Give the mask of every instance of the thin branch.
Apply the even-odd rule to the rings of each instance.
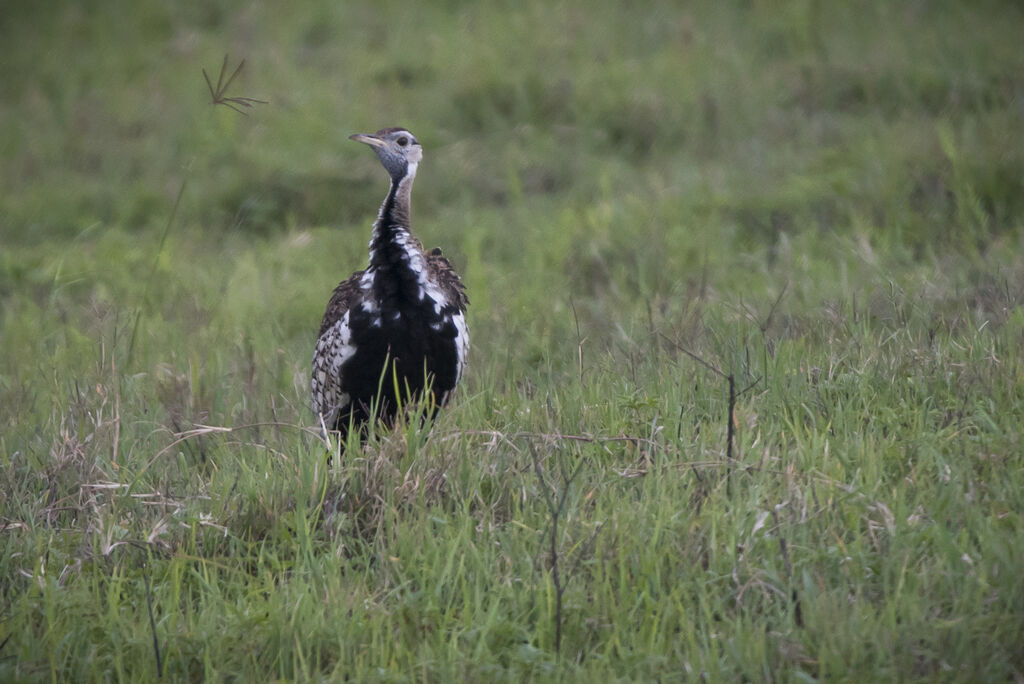
[[[741,397],[756,386],[762,380],[762,376],[758,376],[746,387],[743,390],[739,391],[736,395],[737,398]]]
[[[769,326],[778,306],[786,293],[789,285],[789,280],[784,285],[779,294],[771,306],[767,316],[762,324],[759,326],[763,335],[766,332]]]
[[[675,347],[679,351],[680,351],[709,370],[723,378],[728,378],[729,376],[725,372],[714,366],[664,334],[659,332],[662,338]]]
[[[552,580],[556,591],[555,622],[555,646],[556,656],[560,658],[561,650],[563,611],[563,596],[566,588],[562,580],[560,569],[560,557],[558,545],[558,522],[563,514],[571,484],[582,470],[583,460],[578,461],[571,471],[567,469],[563,460],[559,459],[559,469],[562,479],[562,487],[557,497],[552,493],[550,484],[545,476],[535,447],[531,444],[530,448],[534,469],[540,483],[543,496],[551,517],[551,529],[549,538]]]

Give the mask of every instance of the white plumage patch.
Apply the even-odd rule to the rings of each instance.
[[[470,341],[468,329],[464,314],[461,311],[451,316],[456,328],[457,333],[455,338],[457,361],[456,378],[456,382],[460,381],[467,360]]]
[[[350,398],[348,394],[341,391],[341,377],[340,370],[343,364],[355,354],[356,350],[351,344],[351,332],[349,328],[349,312],[340,319],[319,338],[314,356],[314,366],[312,376],[312,395],[314,412],[323,417],[325,423],[329,425],[333,423],[339,411],[349,404]]]
[[[440,313],[443,308],[447,306],[449,302],[443,291],[438,287],[437,283],[427,277],[425,272],[422,271],[418,273],[420,290],[419,297],[422,302],[424,295],[430,298],[434,303],[434,307],[435,313]]]
[[[407,268],[417,275],[417,290],[416,297],[418,301],[423,302],[428,297],[432,300],[435,313],[440,313],[449,303],[448,298],[437,282],[430,278],[430,272],[423,253],[409,233],[404,229],[398,228],[392,240],[394,244],[400,246],[403,252],[401,258]],[[371,265],[360,280],[360,286],[365,292],[372,289],[373,281],[376,275],[376,271]],[[363,303],[365,311],[372,313],[377,310],[375,304]],[[371,248],[371,264],[375,254]]]

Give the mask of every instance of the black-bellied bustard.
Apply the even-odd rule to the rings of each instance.
[[[469,345],[465,313],[468,302],[461,280],[438,248],[427,252],[410,230],[410,195],[423,150],[414,136],[405,128],[384,128],[373,134],[356,134],[350,138],[371,146],[390,177],[390,186],[373,227],[368,266],[339,284],[333,292],[321,324],[312,367],[312,402],[314,411],[326,427],[346,433],[350,425],[360,426],[375,414],[383,420],[392,421],[399,406],[415,399],[428,399],[436,407],[446,403],[463,374]]]

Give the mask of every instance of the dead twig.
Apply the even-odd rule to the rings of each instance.
[[[787,582],[790,586],[790,596],[794,610],[794,620],[797,627],[803,627],[802,607],[799,595],[792,576],[792,566],[785,537],[781,534],[781,527],[777,511],[777,507],[771,509],[771,513],[778,536],[780,552],[784,562]]]
[[[535,448],[531,445],[530,449],[535,473],[540,483],[540,488],[551,519],[549,542],[550,546],[549,551],[551,558],[551,575],[555,590],[555,647],[556,657],[560,657],[562,633],[563,596],[566,588],[561,575],[559,562],[560,558],[558,540],[558,523],[563,514],[572,483],[582,470],[583,460],[579,460],[572,470],[567,470],[564,460],[559,459],[559,466],[562,482],[561,491],[552,492],[552,487],[545,475]]]
[[[665,335],[661,334],[663,338],[677,349],[701,365],[727,381],[728,385],[727,433],[726,460],[727,467],[726,476],[726,488],[727,494],[731,494],[731,476],[733,460],[735,434],[735,408],[737,399],[757,385],[762,380],[761,375],[754,379],[749,385],[739,392],[736,391],[735,377],[733,373],[727,373],[702,358]]]

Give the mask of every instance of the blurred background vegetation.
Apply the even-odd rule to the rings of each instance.
[[[6,534],[9,577],[41,556],[74,568],[111,553],[109,529],[203,555],[178,527],[156,534],[152,512],[131,498],[82,498],[83,482],[130,482],[134,490],[195,493],[193,531],[212,520],[246,541],[268,535],[286,557],[293,538],[274,525],[311,458],[270,457],[295,468],[266,483],[261,458],[299,453],[300,439],[263,432],[250,443],[174,440],[196,424],[309,423],[307,372],[318,323],[332,286],[365,263],[368,232],[387,182],[374,157],[346,137],[396,124],[411,128],[426,149],[414,195],[413,226],[427,247],[442,246],[468,284],[473,348],[464,395],[443,418],[438,432],[556,430],[606,434],[694,435],[688,458],[720,459],[724,409],[718,381],[678,353],[680,345],[765,386],[758,402],[764,442],[843,483],[894,492],[887,505],[906,514],[929,501],[896,455],[915,449],[943,458],[977,448],[1006,458],[985,463],[995,484],[1019,460],[1024,310],[1024,11],[1017,2],[758,0],[723,2],[181,2],[12,2],[0,11],[0,449],[5,476],[0,515],[26,528]],[[987,665],[981,637],[1020,644],[1012,607],[985,622],[991,595],[974,594],[961,613],[923,610],[890,629],[916,647],[914,630],[966,621],[972,631],[959,655],[1005,678],[1013,669],[1009,646]],[[1009,482],[984,506],[960,499],[943,519],[974,519],[984,549],[1020,536],[1018,487]],[[63,633],[40,620],[29,574],[3,587],[24,642],[9,645],[28,663],[33,640]],[[267,100],[242,114],[211,104],[202,68],[215,79],[225,54],[244,67],[227,94]],[[887,670],[865,656],[860,674],[935,675],[950,643],[944,631],[923,647],[933,657]],[[121,658],[115,643],[82,633],[65,641],[66,665],[100,642],[104,657]],[[845,597],[846,571],[821,574],[814,554],[796,558],[819,583]],[[945,578],[947,565],[906,542],[921,577]],[[637,505],[634,542],[670,504]],[[692,533],[708,515],[727,526],[731,508],[696,505]],[[757,617],[716,607],[743,634],[757,633]],[[824,538],[874,514],[859,510],[826,524]],[[707,542],[727,577],[737,546]],[[790,401],[811,426],[803,438],[786,416]],[[850,642],[885,633],[852,619]],[[248,550],[215,546],[229,564],[246,562]],[[889,551],[865,544],[867,562],[885,566]],[[921,591],[926,609],[943,603],[943,588]],[[756,635],[738,662],[762,663]],[[821,631],[800,638],[820,665],[828,660],[812,647]],[[483,447],[470,441],[458,452],[475,463]],[[149,665],[144,629],[132,653]],[[539,515],[525,504],[514,516],[521,526]],[[693,650],[715,630],[696,623]],[[432,539],[409,515],[410,539]],[[761,441],[753,408],[742,424]],[[464,470],[467,492],[487,489]],[[491,449],[478,467],[501,469]],[[844,464],[827,466],[830,440]],[[985,575],[997,587],[1014,573]],[[804,528],[809,549],[821,529]],[[675,569],[651,584],[679,580]]]
[[[600,341],[615,313],[709,285],[735,292],[777,291],[786,279],[814,300],[841,271],[851,248],[877,267],[917,263],[935,271],[945,258],[969,264],[954,277],[982,284],[992,252],[1019,249],[1024,200],[1024,56],[1019,5],[993,2],[773,2],[601,4],[306,3],[285,7],[216,2],[168,5],[111,1],[76,3],[10,3],[0,21],[5,48],[0,62],[0,218],[5,248],[0,268],[6,333],[16,335],[18,309],[39,306],[28,318],[63,312],[62,325],[87,324],[85,309],[141,310],[189,328],[220,319],[221,307],[259,320],[287,339],[310,336],[329,285],[364,262],[363,246],[384,182],[374,160],[346,140],[348,134],[394,124],[410,127],[424,142],[428,157],[415,196],[415,222],[425,243],[443,245],[469,280],[479,341],[525,328],[545,339],[557,326],[548,310],[574,299]],[[215,74],[225,53],[247,64],[229,94],[267,99],[244,116],[210,103],[200,69]],[[793,263],[793,243],[815,260]],[[23,339],[34,349],[44,330],[35,329]],[[187,185],[168,231],[172,207],[183,184]],[[23,367],[20,353],[5,357]]]

